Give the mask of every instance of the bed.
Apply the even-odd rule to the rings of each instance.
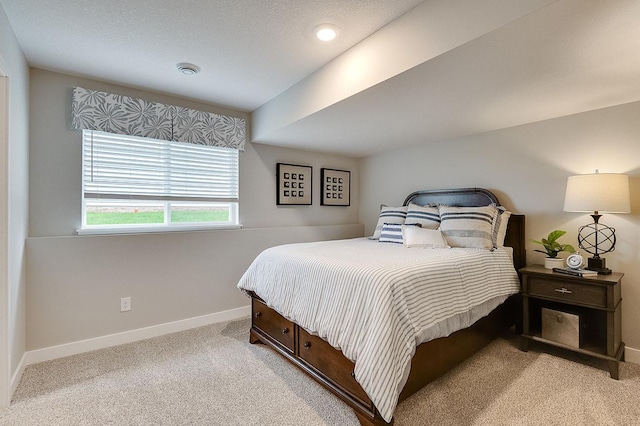
[[[478,351],[517,320],[519,281],[516,271],[525,265],[524,236],[524,216],[511,214],[502,247],[486,251],[471,248],[441,249],[406,248],[399,244],[383,243],[367,238],[280,246],[266,250],[258,256],[237,285],[251,297],[252,309],[251,343],[264,343],[285,357],[350,405],[362,425],[391,425],[393,411],[397,404]],[[449,190],[431,190],[414,192],[405,199],[403,206],[428,206],[445,205],[460,209],[500,205],[497,196],[481,187]]]

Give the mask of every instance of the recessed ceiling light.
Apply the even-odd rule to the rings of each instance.
[[[178,63],[176,66],[179,71],[184,74],[190,76],[198,74],[200,72],[200,68],[197,66],[193,64],[189,63]]]
[[[335,25],[329,24],[322,24],[315,27],[313,31],[318,39],[322,41],[330,41],[336,38],[338,33],[338,29]]]

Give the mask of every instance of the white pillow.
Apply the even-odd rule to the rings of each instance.
[[[405,247],[411,247],[450,248],[442,233],[439,229],[425,229],[415,226],[402,225],[402,234]]]
[[[497,219],[498,225],[496,235],[496,247],[503,247],[507,229],[509,219],[512,213],[506,210],[502,210]]]
[[[448,243],[453,247],[480,248],[485,249],[493,249],[495,244],[494,228],[498,211],[495,205],[479,207],[459,207],[439,206],[441,222],[440,229],[444,235]]]
[[[372,239],[378,239],[385,223],[394,224],[404,224],[405,222],[407,210],[407,206],[397,207],[387,207],[389,206],[381,206],[379,217]]]

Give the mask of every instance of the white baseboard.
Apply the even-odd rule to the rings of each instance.
[[[628,347],[625,347],[625,355],[624,353],[625,362],[630,362],[636,364],[640,364],[640,350]]]
[[[73,355],[133,342],[216,323],[235,320],[249,316],[252,308],[248,305],[243,307],[187,319],[99,337],[50,347],[26,352],[23,356],[11,380],[10,395],[14,393],[26,367],[29,365]],[[625,361],[640,365],[640,349],[625,347]]]
[[[14,394],[21,379],[25,369],[27,365],[26,362],[26,352],[22,357],[18,365],[18,367],[14,373],[11,379],[9,393],[10,391],[10,400],[12,399]]]
[[[206,315],[138,329],[55,346],[30,351],[26,352],[21,363],[23,372],[25,366],[77,354],[133,342],[216,323],[240,319],[250,315],[251,307],[248,305],[243,307]],[[19,374],[13,376],[18,378],[17,383],[22,374],[21,370]]]

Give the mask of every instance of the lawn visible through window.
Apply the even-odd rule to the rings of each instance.
[[[201,222],[227,222],[230,220],[228,208],[212,207],[173,207],[171,211],[171,223]]]
[[[164,206],[151,206],[147,207],[137,206],[91,206],[87,205],[86,216],[87,225],[104,225],[135,224],[164,224]]]
[[[172,203],[148,205],[137,203],[87,202],[86,209],[86,217],[87,225],[130,225],[161,224],[165,223],[165,208],[169,213],[170,223],[228,223],[231,219],[230,207],[223,205],[192,205],[180,203]]]

